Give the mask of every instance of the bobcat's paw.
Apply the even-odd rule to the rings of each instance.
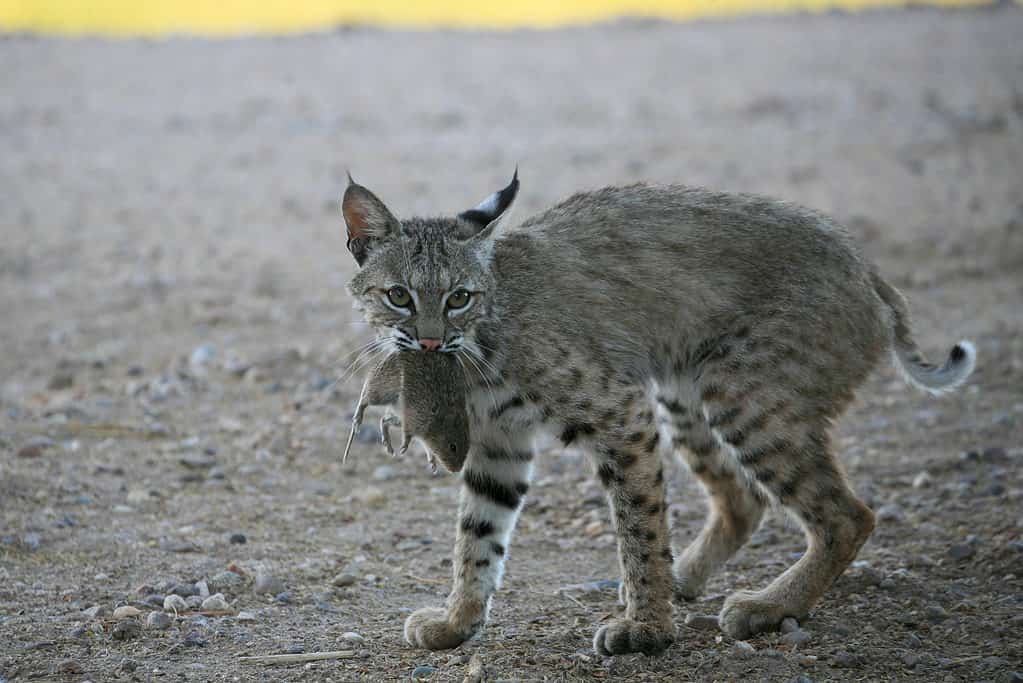
[[[745,591],[736,591],[726,599],[719,617],[719,623],[722,630],[732,638],[742,640],[759,633],[778,630],[783,619],[790,616],[800,619],[806,616],[805,611],[797,610],[766,597],[761,593]]]
[[[423,608],[415,612],[408,617],[404,626],[404,635],[406,640],[410,645],[431,650],[437,650],[450,649],[456,647],[473,635],[457,629],[449,623],[446,610],[441,608]]]
[[[596,653],[604,656],[640,652],[650,655],[661,654],[675,639],[675,631],[673,625],[659,626],[626,619],[616,619],[598,629],[594,637],[593,646]]]

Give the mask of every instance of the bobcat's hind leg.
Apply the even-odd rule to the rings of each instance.
[[[684,402],[681,396],[672,398],[661,396],[658,401],[667,416],[672,433],[672,444],[702,485],[707,495],[708,515],[700,534],[674,559],[675,597],[690,602],[702,593],[708,579],[738,551],[760,524],[766,501],[765,497],[737,472],[735,463],[723,451],[700,410]]]
[[[743,639],[762,631],[776,630],[784,617],[804,618],[823,594],[852,561],[874,527],[874,515],[866,505],[856,498],[829,448],[826,434],[822,431],[811,431],[799,442],[780,441],[740,451],[740,456],[745,464],[773,495],[802,524],[807,540],[807,550],[801,558],[761,591],[738,591],[727,598],[719,618],[722,629],[732,637]]]

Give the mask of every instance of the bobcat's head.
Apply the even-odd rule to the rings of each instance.
[[[408,350],[452,353],[465,349],[478,358],[484,355],[474,332],[491,312],[495,284],[491,263],[495,227],[515,199],[519,184],[517,171],[510,184],[489,197],[476,207],[451,218],[414,218],[400,222],[372,192],[351,180],[342,200],[342,211],[347,227],[348,247],[360,267],[348,287],[365,319],[376,330],[380,347],[387,351]]]

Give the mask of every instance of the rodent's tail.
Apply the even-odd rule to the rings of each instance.
[[[960,341],[951,349],[945,363],[939,366],[926,362],[913,337],[907,303],[902,294],[875,272],[871,276],[876,293],[893,312],[894,328],[894,352],[896,364],[908,382],[932,394],[938,394],[950,391],[964,382],[974,370],[976,359],[976,349],[970,341]]]

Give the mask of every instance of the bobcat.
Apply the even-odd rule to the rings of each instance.
[[[958,342],[940,367],[925,362],[913,338],[906,301],[863,257],[846,232],[827,217],[793,205],[750,195],[717,193],[698,188],[639,184],[580,193],[514,226],[503,220],[520,187],[517,170],[509,185],[457,217],[398,220],[373,193],[351,180],[341,203],[350,249],[359,267],[348,287],[384,352],[451,353],[465,366],[471,443],[463,467],[451,592],[444,607],[419,609],[406,619],[403,634],[411,645],[435,650],[455,647],[480,631],[503,573],[510,537],[530,483],[535,433],[550,432],[588,452],[609,501],[618,537],[625,615],[598,627],[592,644],[598,654],[659,653],[675,640],[671,601],[692,599],[754,532],[769,501],[785,507],[804,528],[809,548],[799,560],[761,591],[736,591],[725,600],[718,622],[727,635],[740,639],[777,627],[784,617],[802,618],[853,559],[875,525],[873,512],[854,495],[833,452],[828,428],[881,358],[889,352],[909,382],[936,394],[966,381],[975,364],[975,350],[969,342]],[[700,534],[676,556],[671,550],[661,448],[677,451],[707,491],[709,515]]]

